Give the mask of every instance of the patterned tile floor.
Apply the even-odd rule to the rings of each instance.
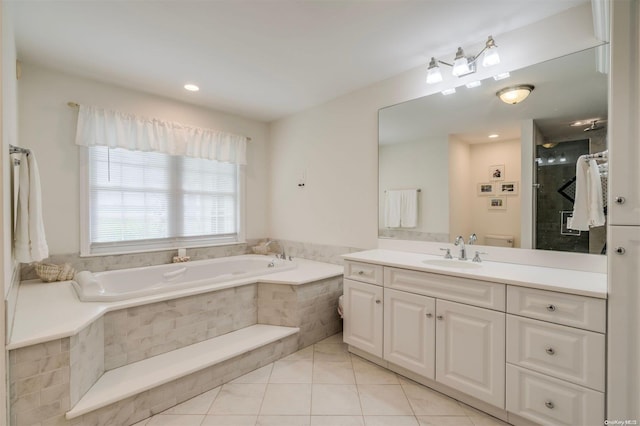
[[[342,341],[342,334],[337,334],[322,341],[154,416],[135,425],[141,426],[319,426],[504,426],[508,424],[349,353]]]

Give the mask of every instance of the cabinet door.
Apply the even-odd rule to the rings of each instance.
[[[446,301],[438,300],[436,307],[436,380],[442,383],[500,408],[504,408],[505,388],[505,313]]]
[[[344,279],[344,342],[355,347],[382,358],[383,337],[383,287]]]
[[[428,297],[393,290],[385,289],[384,294],[384,359],[428,378],[434,379],[435,359],[435,299]]]

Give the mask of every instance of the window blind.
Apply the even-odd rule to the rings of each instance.
[[[89,245],[91,253],[134,251],[138,249],[169,248],[184,246],[191,242],[198,246],[238,240],[239,228],[239,166],[205,159],[175,156],[153,152],[143,152],[97,146],[88,148],[88,169]]]

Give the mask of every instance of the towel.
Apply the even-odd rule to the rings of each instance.
[[[406,189],[404,190],[387,190],[385,195],[384,216],[384,223],[386,228],[413,228],[417,226],[418,212],[418,203],[417,201],[418,193],[417,189]]]
[[[20,164],[18,188],[18,202],[16,224],[14,232],[14,248],[16,260],[22,263],[28,263],[42,260],[48,257],[48,246],[46,240],[42,215],[42,210],[40,180],[38,168],[34,153],[23,154]]]
[[[590,227],[596,227],[605,225],[605,220],[602,196],[602,187],[599,170],[597,162],[593,159],[586,161],[585,156],[580,156],[576,164],[576,191],[572,217],[567,220],[567,228],[577,230],[588,231]]]

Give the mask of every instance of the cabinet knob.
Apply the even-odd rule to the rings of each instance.
[[[554,403],[552,401],[548,400],[546,401],[545,402],[545,406],[550,409],[553,409],[554,407]]]
[[[376,304],[380,304],[381,302],[380,298],[379,300],[378,298],[375,302]]]
[[[546,309],[550,312],[555,312],[556,310],[556,309],[555,305],[551,304],[546,307]]]
[[[624,204],[626,200],[625,197],[619,196],[617,197],[616,197],[615,201],[616,203],[622,205],[620,204]]]
[[[620,255],[622,255],[626,253],[626,251],[624,247],[617,247],[616,249],[616,253]]]
[[[445,319],[444,318],[443,315],[438,315],[436,318],[441,321]]]
[[[552,348],[550,347],[545,350],[547,354],[552,355],[556,354],[555,353],[555,350]]]
[[[358,275],[363,275],[364,273],[364,271],[360,270],[359,272],[358,270]]]
[[[428,318],[432,318],[433,314],[431,313],[426,313],[426,317]]]

